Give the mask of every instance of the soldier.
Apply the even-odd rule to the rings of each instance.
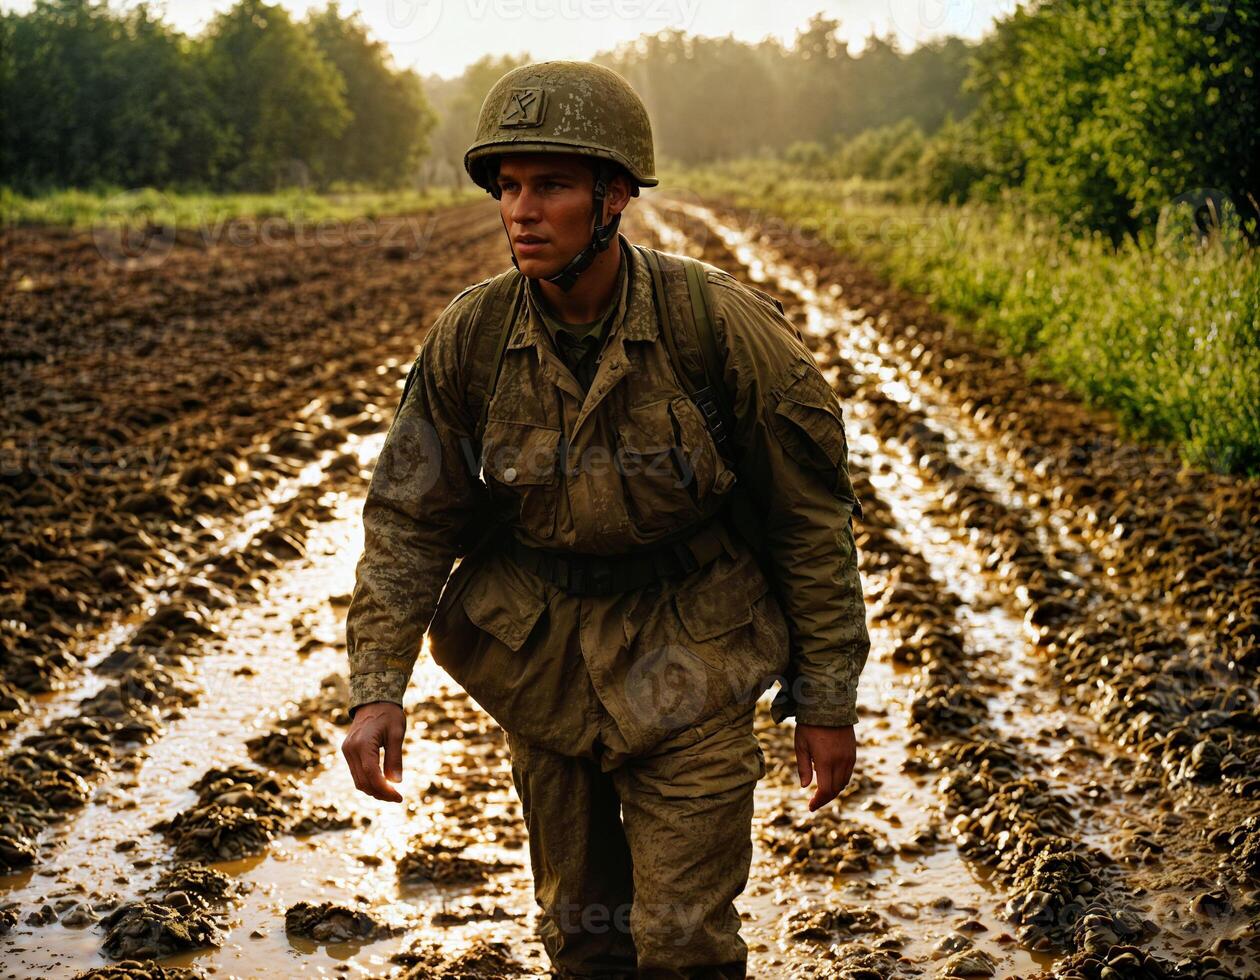
[[[773,720],[795,716],[795,753],[802,787],[818,777],[810,811],[833,799],[848,782],[855,761],[855,689],[869,649],[851,520],[862,513],[850,484],[841,407],[779,303],[715,268],[637,247],[616,231],[621,213],[641,187],[657,185],[649,120],[643,103],[619,74],[593,64],[560,61],[528,65],[507,73],[486,96],[465,168],[498,202],[515,268],[461,292],[436,319],[412,366],[362,511],[366,542],[347,619],[353,721],[343,749],[359,791],[399,802],[404,722],[401,701],[426,628],[433,658],[502,726],[526,822],[542,940],[557,976],[743,977],[747,952],[734,903],[749,877],[754,786],[766,767],[753,727],[754,702],[778,680]],[[699,393],[691,382],[705,358],[707,321],[722,377]],[[716,422],[719,388],[727,400],[726,427]]]

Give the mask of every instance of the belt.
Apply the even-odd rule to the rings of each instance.
[[[504,547],[505,553],[524,568],[572,595],[592,596],[617,594],[646,586],[661,580],[682,577],[705,566],[723,553],[737,554],[729,533],[721,520],[711,520],[683,538],[662,546],[628,554],[607,556],[541,549],[526,545],[510,535]]]

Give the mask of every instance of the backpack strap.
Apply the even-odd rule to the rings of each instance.
[[[646,262],[653,280],[653,291],[663,338],[671,360],[688,390],[687,394],[701,411],[708,429],[720,453],[729,461],[734,457],[733,437],[734,421],[730,398],[725,386],[723,362],[718,347],[705,284],[706,272],[703,263],[685,256],[671,256],[672,260],[679,262],[685,273],[697,343],[701,357],[701,371],[698,375],[687,370],[687,361],[679,355],[674,320],[666,294],[660,252],[644,246],[636,246]]]
[[[652,273],[654,293],[663,337],[671,360],[690,397],[700,410],[717,448],[729,467],[738,474],[740,468],[734,439],[735,421],[732,400],[725,384],[724,366],[716,335],[707,285],[709,269],[705,263],[683,256],[670,255],[670,262],[680,262],[686,278],[696,342],[700,355],[699,373],[695,369],[694,359],[680,358],[675,335],[675,323],[666,298],[660,252],[638,245]],[[768,568],[769,553],[762,515],[739,481],[728,491],[723,518],[749,546],[764,568]],[[782,312],[782,306],[767,294],[754,291],[764,302]]]
[[[683,258],[698,344],[703,362],[706,386],[694,393],[719,450],[730,457],[734,425],[733,407],[725,385],[724,361],[719,351],[705,285],[707,274],[699,262],[688,257]]]
[[[487,419],[489,405],[499,378],[504,352],[523,297],[523,276],[514,268],[480,283],[483,287],[469,322],[469,335],[462,358],[466,404],[473,419],[476,445],[480,446]],[[466,560],[488,547],[499,533],[505,519],[484,487],[478,494],[472,515],[457,534],[457,554]],[[480,480],[480,460],[471,448],[464,453],[464,461],[475,482]]]
[[[511,269],[488,280],[471,319],[471,334],[463,361],[466,380],[466,396],[468,408],[475,421],[475,433],[479,441],[485,426],[489,404],[498,381],[508,337],[517,318],[524,293],[522,276],[517,269]]]

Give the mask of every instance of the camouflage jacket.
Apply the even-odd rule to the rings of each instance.
[[[840,406],[799,335],[766,295],[711,267],[707,273],[712,312],[737,421],[734,435],[743,472],[734,473],[718,453],[699,412],[678,380],[659,332],[649,273],[641,256],[619,236],[629,274],[589,389],[584,395],[530,302],[522,305],[508,337],[502,368],[480,439],[465,397],[464,351],[480,284],[464,291],[440,314],[422,344],[371,480],[363,511],[365,543],[346,624],[351,676],[351,708],[376,699],[401,702],[427,629],[430,652],[441,666],[508,731],[563,750],[593,725],[634,752],[738,699],[755,698],[778,679],[789,694],[773,711],[777,722],[794,713],[801,724],[846,725],[856,722],[855,693],[870,648],[850,518],[861,514],[847,472],[847,446]],[[509,508],[513,533],[527,545],[592,554],[618,555],[659,542],[714,516],[738,478],[765,519],[769,560],[761,564],[737,536],[728,536],[721,556],[683,578],[607,597],[571,596],[492,550],[455,563],[459,536],[485,494]],[[571,671],[585,667],[600,704],[581,703]],[[673,284],[670,307],[691,318],[685,285]],[[699,357],[680,331],[680,357]]]

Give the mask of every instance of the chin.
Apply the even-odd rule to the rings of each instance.
[[[518,257],[518,267],[521,274],[528,278],[535,279],[547,278],[561,271],[565,264],[554,259],[548,259],[531,255],[530,257]]]

